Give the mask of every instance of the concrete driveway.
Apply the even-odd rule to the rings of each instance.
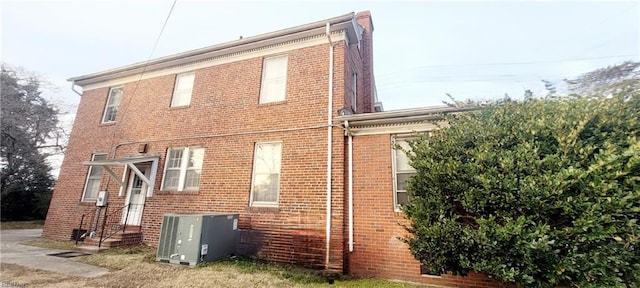
[[[4,230],[0,231],[0,263],[10,263],[36,269],[46,270],[69,275],[89,278],[102,276],[109,272],[107,269],[74,261],[72,258],[64,258],[46,255],[66,251],[29,246],[18,244],[27,240],[36,239],[41,236],[42,229],[25,229],[23,230]]]

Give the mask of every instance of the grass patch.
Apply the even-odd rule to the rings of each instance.
[[[334,286],[338,287],[361,288],[373,287],[380,288],[405,288],[424,287],[422,286],[417,286],[413,284],[397,282],[382,279],[364,278],[346,278],[348,279],[336,280]]]
[[[362,278],[337,274],[327,275],[321,270],[313,270],[291,265],[273,264],[268,262],[247,257],[232,257],[215,262],[209,263],[199,263],[196,267],[223,270],[230,268],[244,274],[256,274],[263,273],[271,275],[283,280],[297,284],[301,284],[305,287],[363,287],[404,288],[415,287],[415,285],[404,283],[390,281],[382,279]]]
[[[161,263],[150,263],[145,260],[148,256],[155,256],[151,247],[139,246],[137,247],[113,249],[109,252],[103,252],[92,255],[72,258],[76,261],[105,267],[112,272],[96,278],[87,278],[70,276],[48,271],[27,268],[11,264],[0,264],[0,281],[22,285],[26,287],[145,287],[152,288],[193,287],[226,287],[230,288],[245,287],[290,287],[294,288],[319,287],[350,287],[357,288],[362,287],[405,288],[417,286],[409,284],[377,279],[360,279],[346,276],[342,276],[331,285],[321,275],[321,271],[312,271],[293,266],[269,264],[263,261],[240,257],[228,259],[212,263],[202,263],[195,268],[191,268],[181,265],[172,265]]]
[[[149,246],[143,245],[137,245],[139,246],[125,247],[111,248],[102,252],[100,252],[100,254],[111,255],[121,255],[144,254],[153,254],[156,252],[155,248]]]
[[[265,273],[297,283],[305,284],[318,283],[323,283],[327,282],[327,278],[322,276],[319,271],[310,270],[295,266],[285,265],[271,264],[265,261],[254,259],[247,257],[231,257],[212,263],[199,263],[197,267],[222,266],[229,266],[237,270],[242,273],[252,274],[257,273]]]
[[[417,286],[409,284],[377,279],[358,278],[340,275],[333,275],[334,281],[331,285],[323,271],[305,269],[297,266],[274,264],[246,257],[233,257],[210,263],[200,263],[194,268],[178,265],[159,263],[155,261],[155,248],[143,245],[131,247],[109,249],[96,254],[71,258],[76,261],[109,269],[112,273],[96,278],[86,278],[70,276],[48,271],[27,268],[11,264],[0,264],[0,282],[13,283],[30,287],[150,287],[156,288],[185,287],[227,287],[231,288],[244,287],[349,287],[357,288],[362,287],[405,288]],[[73,247],[74,241],[58,241],[42,239],[35,239],[23,243],[28,245],[54,249],[69,250]]]
[[[122,270],[132,265],[139,263],[151,263],[155,262],[155,249],[152,247],[142,245],[133,247],[113,248],[95,254],[76,258],[77,261],[87,264],[103,267],[113,271]]]
[[[21,244],[31,246],[46,248],[50,249],[67,250],[71,250],[74,246],[75,242],[73,241],[60,241],[38,238],[40,239],[36,239],[25,241],[19,244]]]
[[[10,221],[0,222],[0,230],[4,230],[25,229],[43,229],[45,220],[32,220],[30,221]]]

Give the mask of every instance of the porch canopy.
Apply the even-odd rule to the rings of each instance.
[[[86,161],[81,164],[94,167],[102,167],[110,176],[114,180],[121,186],[120,193],[121,197],[126,188],[127,169],[129,169],[137,175],[148,187],[146,195],[148,197],[152,196],[154,188],[158,164],[160,156],[156,155],[152,156],[146,155],[141,156],[134,156],[121,158],[90,161]],[[151,162],[150,172],[148,176],[137,167],[136,164],[146,163]],[[120,165],[124,166],[125,171],[121,179],[116,175],[110,167],[115,166],[120,166]]]

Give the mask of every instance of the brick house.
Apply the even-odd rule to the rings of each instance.
[[[107,191],[110,217],[115,224],[135,229],[143,243],[154,246],[158,244],[162,216],[166,213],[240,213],[239,252],[276,262],[288,263],[354,274],[452,286],[484,287],[492,284],[479,275],[463,278],[448,276],[421,276],[419,263],[410,255],[406,245],[396,238],[405,233],[397,223],[405,221],[396,206],[407,200],[401,181],[411,173],[403,157],[391,148],[392,143],[415,131],[424,132],[436,128],[432,123],[438,113],[454,112],[448,108],[425,108],[382,112],[382,106],[377,100],[373,73],[372,42],[373,23],[369,11],[349,14],[303,25],[70,79],[74,85],[83,87],[78,111],[43,232],[45,238],[68,240],[82,221],[91,227],[96,209],[95,203],[100,191]]]

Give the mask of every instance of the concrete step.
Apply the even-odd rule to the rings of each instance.
[[[108,239],[104,239],[100,247],[105,249],[117,247],[123,247],[134,246],[138,245],[142,243],[142,233],[137,230],[134,232],[128,232],[130,231],[122,232],[118,232],[112,235]],[[93,246],[97,249],[99,245],[100,237],[95,237],[93,238],[85,238],[83,242],[82,246],[89,247]]]

